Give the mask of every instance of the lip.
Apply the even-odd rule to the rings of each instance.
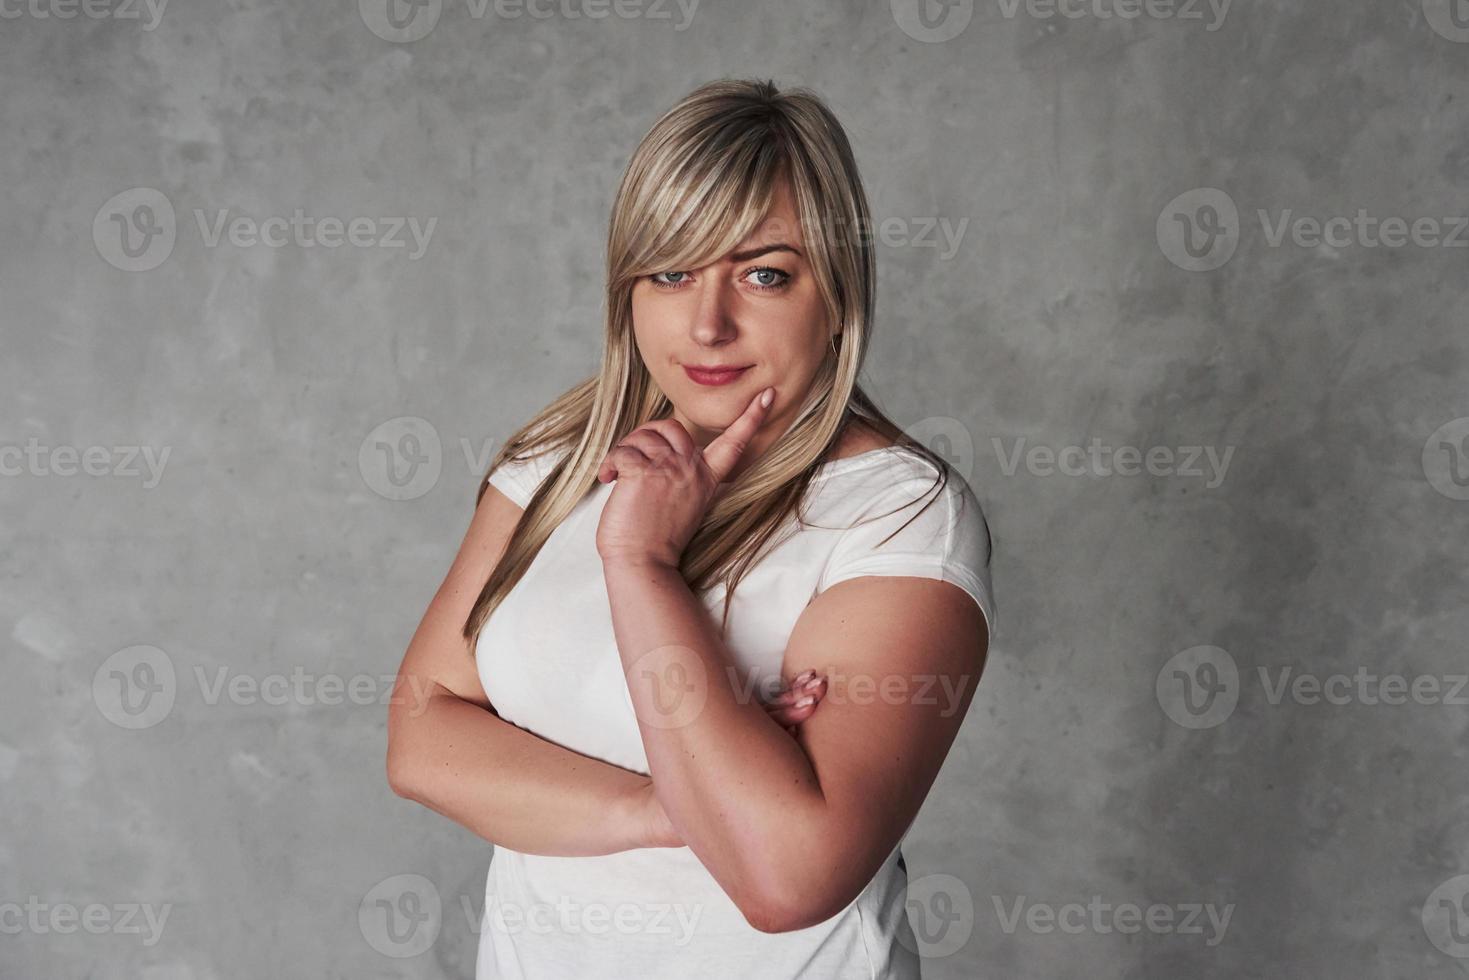
[[[702,385],[715,386],[731,383],[741,377],[751,366],[712,369],[706,369],[688,365],[683,365],[686,375],[692,380]]]

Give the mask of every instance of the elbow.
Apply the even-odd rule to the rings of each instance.
[[[787,933],[806,929],[826,921],[840,912],[850,901],[839,903],[827,892],[800,888],[794,881],[787,881],[763,895],[746,900],[738,905],[747,922],[758,931],[769,934]]]
[[[413,794],[407,781],[408,772],[406,768],[390,750],[387,757],[386,768],[386,776],[389,787],[396,796],[407,799],[413,799]]]
[[[390,716],[385,761],[386,778],[389,786],[395,795],[407,799],[416,799],[409,779],[417,767],[412,762],[407,750],[408,746],[403,724]]]

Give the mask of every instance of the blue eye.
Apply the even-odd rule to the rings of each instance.
[[[749,269],[741,276],[741,280],[757,291],[771,292],[785,289],[793,275],[779,268],[762,266]],[[655,287],[669,291],[683,288],[690,280],[690,273],[686,271],[669,271],[652,274],[647,277]],[[751,281],[750,276],[759,277],[759,281]]]
[[[778,277],[784,277],[763,280],[752,284],[761,289],[778,289],[784,286],[790,279],[790,275],[782,270],[771,267],[761,267],[752,270],[746,275]]]

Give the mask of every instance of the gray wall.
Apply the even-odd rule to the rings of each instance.
[[[1469,340],[1463,317],[1469,190],[1469,14],[1445,0],[1134,8],[1115,0],[1068,8],[965,0],[925,27],[914,3],[624,2],[623,16],[507,15],[450,0],[426,37],[395,40],[377,4],[179,3],[132,20],[39,0],[0,23],[0,446],[4,446],[0,725],[0,974],[7,978],[470,977],[490,845],[385,786],[382,696],[467,524],[477,473],[508,432],[595,364],[606,213],[627,154],[658,113],[700,81],[727,74],[814,85],[849,126],[882,230],[880,325],[867,380],[890,414],[948,452],[983,501],[995,532],[999,634],[971,716],[907,844],[930,977],[1459,977],[1469,974],[1469,752],[1464,543],[1469,537]],[[323,248],[330,227],[254,241],[248,226],[295,213],[358,221],[357,243]],[[431,893],[442,909],[406,946],[388,938],[378,904]]]

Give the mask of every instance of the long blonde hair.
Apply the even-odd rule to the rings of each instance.
[[[837,335],[791,426],[714,501],[683,553],[679,570],[693,591],[703,592],[721,580],[726,588],[721,631],[728,627],[729,601],[737,583],[796,518],[811,479],[854,418],[930,460],[940,470],[939,487],[948,479],[943,459],[905,433],[879,410],[857,383],[873,327],[876,272],[867,199],[846,133],[820,97],[805,87],[780,92],[771,81],[725,79],[702,84],[665,113],[642,139],[627,167],[612,207],[607,244],[604,352],[599,373],[564,393],[508,439],[488,466],[566,450],[535,492],[466,621],[464,635],[473,650],[480,628],[525,572],[551,533],[595,485],[599,465],[619,440],[641,425],[669,414],[672,405],[650,376],[636,348],[631,309],[632,290],[639,278],[661,272],[702,267],[733,250],[762,223],[780,181],[788,180],[797,206],[807,255]],[[476,506],[488,487],[481,478]]]

